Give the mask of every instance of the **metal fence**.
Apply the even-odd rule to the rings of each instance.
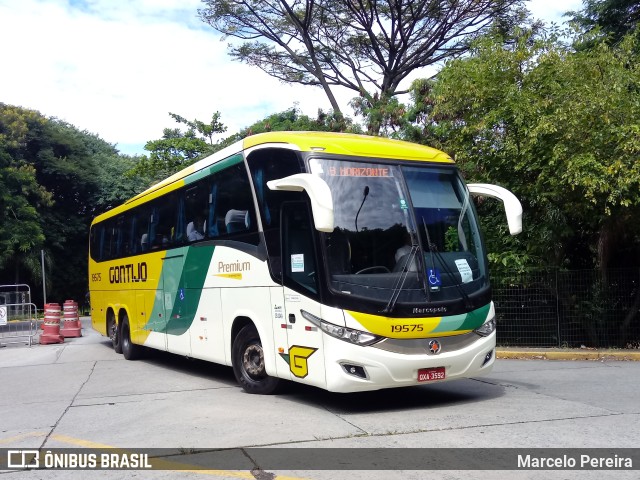
[[[565,271],[558,269],[531,270],[521,275],[492,276],[492,284],[498,325],[497,340],[500,346],[548,347],[640,348],[640,269],[620,269],[603,272],[592,270]]]
[[[36,306],[31,301],[31,295],[29,285],[19,284],[21,285],[0,285],[0,346],[13,343],[24,343],[31,346],[37,333],[38,323],[38,315]]]

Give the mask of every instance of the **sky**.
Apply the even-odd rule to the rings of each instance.
[[[55,117],[99,136],[126,154],[141,154],[146,141],[160,138],[164,128],[179,127],[168,114],[175,113],[189,119],[210,120],[213,113],[219,111],[230,135],[272,114],[297,106],[305,114],[314,117],[319,109],[330,110],[328,100],[320,88],[282,84],[258,69],[231,60],[227,54],[227,41],[197,17],[197,10],[203,7],[201,0],[0,0],[0,102],[36,110],[46,116]],[[530,0],[527,6],[536,18],[561,24],[564,11],[581,9],[581,0]],[[335,92],[344,110],[353,93],[345,90]]]

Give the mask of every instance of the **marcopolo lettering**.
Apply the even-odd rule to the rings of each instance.
[[[147,278],[147,265],[145,261],[137,264],[128,264],[111,267],[109,270],[109,283],[115,284],[137,282],[146,282]]]

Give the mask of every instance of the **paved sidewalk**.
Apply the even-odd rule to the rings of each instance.
[[[640,350],[604,349],[591,349],[587,348],[581,349],[541,348],[498,347],[496,353],[497,358],[506,359],[527,359],[550,360],[581,360],[608,361],[612,360],[631,361],[640,361]]]

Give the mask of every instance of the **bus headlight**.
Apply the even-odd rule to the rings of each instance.
[[[304,310],[300,310],[302,315],[308,321],[322,329],[326,333],[331,336],[350,343],[362,346],[371,345],[380,341],[384,338],[370,333],[333,324],[322,319]]]
[[[495,331],[496,327],[496,322],[495,315],[488,320],[480,327],[478,329],[474,330],[474,332],[481,336],[488,336],[493,332]]]

